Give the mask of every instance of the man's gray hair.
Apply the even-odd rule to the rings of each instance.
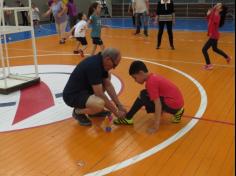
[[[117,60],[118,56],[120,55],[120,51],[118,49],[114,48],[106,48],[102,53],[103,58],[110,57],[113,61]]]

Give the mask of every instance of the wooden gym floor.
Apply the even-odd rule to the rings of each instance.
[[[104,132],[100,126],[103,118],[93,118],[93,127],[82,127],[69,115],[58,122],[27,129],[0,132],[0,176],[70,176],[93,175],[130,176],[154,175],[163,176],[231,176],[235,174],[235,137],[234,133],[235,127],[235,91],[235,69],[234,65],[235,52],[234,33],[222,33],[218,46],[233,57],[232,63],[227,65],[223,58],[209,51],[214,68],[211,72],[202,69],[204,60],[201,49],[207,39],[205,32],[191,32],[175,31],[174,35],[176,51],[172,51],[169,47],[166,33],[164,33],[161,50],[155,50],[156,40],[156,30],[151,30],[148,38],[132,35],[133,30],[113,29],[104,29],[102,37],[106,46],[116,47],[121,50],[123,58],[121,63],[112,73],[121,80],[122,88],[119,97],[128,110],[143,87],[135,83],[128,75],[128,68],[133,59],[143,59],[152,72],[160,74],[173,81],[182,91],[185,101],[185,115],[180,124],[171,124],[169,114],[164,114],[161,121],[161,126],[158,132],[152,135],[146,133],[146,129],[153,115],[146,115],[144,109],[135,116],[135,125],[115,127],[111,133]],[[57,36],[37,38],[38,60],[39,64],[75,65],[81,61],[81,57],[72,54],[76,41],[70,40],[64,45],[59,45]],[[27,65],[32,64],[32,53],[30,40],[8,44],[12,65]],[[16,112],[16,107],[0,107],[0,122],[5,122],[8,112]],[[61,100],[57,112],[70,114],[71,110]],[[33,106],[41,106],[37,103],[37,95],[26,95],[26,99],[33,102]],[[41,118],[57,117],[54,112],[46,111]],[[13,99],[0,95],[0,104]],[[87,53],[91,52],[91,41],[88,35],[89,47]],[[62,81],[59,86],[61,91],[66,81]],[[47,77],[41,76],[42,81],[46,82]],[[15,114],[10,115],[13,120]],[[56,79],[60,80],[59,74]],[[52,78],[49,82],[53,83]],[[23,107],[28,111],[27,107]]]

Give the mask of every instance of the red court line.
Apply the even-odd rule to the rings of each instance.
[[[187,115],[184,115],[182,116],[183,118],[194,119],[202,121],[206,121],[216,123],[228,125],[235,126],[235,123],[231,122],[217,120],[206,118],[201,117],[200,119],[200,117],[196,117]],[[130,108],[130,106],[126,106],[124,107]],[[145,110],[143,107],[141,110],[145,111]]]
[[[193,119],[197,119],[198,120],[211,122],[223,124],[234,126],[235,126],[235,123],[231,122],[216,120],[212,119],[204,118],[195,117],[187,115],[185,115],[181,116],[186,118]]]

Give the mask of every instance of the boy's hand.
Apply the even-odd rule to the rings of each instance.
[[[147,133],[152,134],[158,131],[160,124],[158,122],[154,121],[152,121],[152,122],[147,129]]]

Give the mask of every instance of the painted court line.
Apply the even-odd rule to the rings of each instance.
[[[203,65],[206,63],[194,62],[190,62],[181,60],[159,59],[152,59],[140,58],[147,61],[160,62],[170,62],[186,64],[199,65]],[[46,54],[36,55],[39,57],[56,56],[78,56],[77,54],[67,53],[66,52],[60,53],[56,52],[58,53]],[[218,64],[213,64],[214,66],[230,68],[235,68],[235,66],[234,65]],[[22,56],[17,56],[9,57],[13,59],[18,58],[31,58],[34,56],[32,55],[26,55]],[[84,54],[87,56],[89,56],[89,54]],[[43,51],[45,50],[40,50]],[[125,58],[124,56],[123,58]]]

